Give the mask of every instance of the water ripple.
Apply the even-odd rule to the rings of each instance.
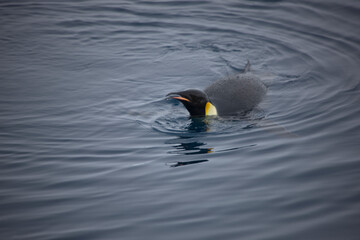
[[[1,33],[0,40],[0,73],[2,77],[0,85],[0,179],[1,239],[119,239],[141,239],[145,236],[156,239],[303,239],[357,239],[359,232],[357,224],[359,203],[359,102],[360,6],[358,1],[284,1],[280,0],[232,1],[112,1],[85,0],[53,2],[1,1],[0,6]],[[168,92],[190,88],[204,88],[216,80],[241,71],[247,59],[251,61],[253,72],[265,81],[269,89],[266,97],[259,107],[246,116],[230,118],[190,118],[182,105],[164,99]]]

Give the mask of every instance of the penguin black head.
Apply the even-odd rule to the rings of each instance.
[[[211,104],[210,100],[207,95],[203,91],[195,89],[184,90],[186,91],[177,92],[173,92],[168,94],[167,96],[171,98],[176,99],[183,103],[183,104],[189,112],[191,116],[198,116],[217,115],[217,112],[215,107]]]

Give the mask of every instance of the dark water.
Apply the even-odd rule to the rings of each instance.
[[[0,112],[0,239],[207,239],[359,239],[360,213],[360,4],[358,0],[270,1],[110,1],[0,1]],[[183,105],[163,99],[171,91],[205,87],[215,80],[240,71],[249,58],[255,73],[269,85],[267,97],[255,111],[240,119],[189,119]]]

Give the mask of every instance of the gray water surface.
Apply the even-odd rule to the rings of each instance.
[[[23,1],[0,1],[0,239],[124,239],[129,240],[152,239],[163,240],[260,239],[337,239],[358,240],[360,233],[360,106],[360,4],[357,0],[258,1],[149,1],[145,0],[119,1],[110,0],[58,1]],[[241,71],[248,59],[252,64],[252,69],[269,87],[266,97],[256,110],[241,118],[209,119],[190,119],[185,108],[175,101],[165,99],[166,93],[193,88],[203,89],[216,80]]]

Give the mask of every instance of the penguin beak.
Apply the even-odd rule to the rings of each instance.
[[[190,100],[186,98],[181,96],[177,93],[171,93],[167,94],[167,97],[172,99],[176,99],[180,101],[184,101],[191,102]]]
[[[186,98],[179,96],[174,96],[170,98],[176,99],[182,101],[186,101],[190,102],[190,100]]]

